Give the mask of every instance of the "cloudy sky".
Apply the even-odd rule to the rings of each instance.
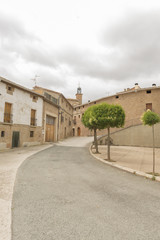
[[[62,92],[67,97],[74,98],[79,81],[84,95],[84,102],[106,96],[121,91],[125,88],[132,87],[137,81],[141,87],[146,87],[151,86],[153,82],[160,86],[160,0],[136,0],[132,1],[124,0],[39,0],[1,0],[0,13],[0,76],[30,88],[34,87],[33,77],[38,74],[37,85],[47,88]]]

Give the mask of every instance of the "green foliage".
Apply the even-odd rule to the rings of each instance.
[[[123,109],[120,105],[116,105],[104,103],[101,104],[95,105],[88,108],[85,112],[82,118],[82,122],[84,125],[86,127],[90,129],[101,129],[113,127],[121,127],[124,125],[125,119],[125,114]]]
[[[86,127],[90,129],[103,129],[103,125],[102,127],[100,121],[99,123],[99,119],[101,112],[101,111],[99,107],[99,105],[96,105],[89,107],[85,112],[82,118],[82,122],[84,125]]]
[[[102,103],[103,109],[104,111],[102,116],[101,117],[101,123],[102,121],[104,126],[105,124],[105,128],[109,128],[112,127],[110,128],[118,127],[116,128],[122,127],[124,126],[125,120],[125,113],[123,109],[120,105],[116,105],[112,104],[111,105],[104,103],[103,105]]]
[[[160,122],[160,116],[159,115],[155,113],[150,110],[148,110],[142,115],[141,120],[145,126],[146,125],[152,126],[157,123]]]

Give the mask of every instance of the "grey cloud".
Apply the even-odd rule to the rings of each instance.
[[[0,34],[1,52],[6,54],[3,55],[9,55],[13,57],[14,54],[16,58],[20,57],[27,62],[31,62],[40,65],[56,68],[57,66],[56,60],[54,56],[55,55],[53,51],[50,52],[40,39],[36,36],[27,31],[22,24],[18,21],[2,14],[0,14]]]
[[[29,38],[27,39],[33,38],[33,36],[25,31],[23,26],[18,20],[11,18],[10,17],[5,15],[1,13],[0,14],[0,35],[1,39],[4,38],[6,39],[4,40],[13,40],[21,38]]]
[[[79,75],[83,77],[87,76],[94,79],[100,79],[104,81],[126,81],[140,77],[150,78],[154,75],[159,74],[160,50],[160,16],[159,11],[151,11],[153,12],[139,13],[133,13],[120,20],[116,25],[112,25],[110,29],[107,29],[103,37],[103,41],[101,42],[104,52],[93,51],[86,49],[78,49],[71,47],[64,49],[60,52],[58,56],[60,62],[66,64],[71,68],[75,75]]]
[[[127,17],[117,25],[112,27],[109,31],[107,31],[104,37],[105,46],[116,49],[114,58],[117,63],[112,62],[112,66],[109,73],[113,78],[118,79],[134,78],[142,75],[148,77],[159,73],[160,49],[160,15],[158,10],[153,12],[141,13],[133,14]],[[119,58],[115,55],[117,50],[118,57],[120,52],[121,54]]]

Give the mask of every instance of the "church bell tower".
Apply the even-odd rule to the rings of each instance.
[[[82,97],[83,93],[82,95],[82,90],[80,86],[77,88],[76,98],[79,102],[80,106],[82,103]]]

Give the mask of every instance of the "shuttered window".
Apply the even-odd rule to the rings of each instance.
[[[4,122],[7,123],[11,123],[12,121],[12,113],[11,115],[12,104],[6,102],[5,105],[4,119]]]
[[[31,110],[31,118],[30,125],[35,126],[36,126],[36,110],[32,109]]]

